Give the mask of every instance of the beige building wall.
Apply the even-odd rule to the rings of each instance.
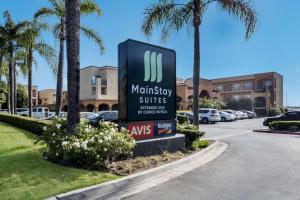
[[[47,89],[45,90],[39,91],[39,105],[46,106],[53,104],[55,104],[56,100],[56,90],[54,89]]]
[[[269,73],[264,73],[249,75],[232,77],[215,79],[209,80],[205,79],[201,79],[199,88],[200,94],[199,96],[212,98],[216,98],[220,99],[226,103],[228,101],[234,99],[248,98],[252,100],[254,110],[262,113],[266,112],[270,109],[278,108],[283,107],[283,78],[280,74],[273,72],[267,72]],[[181,79],[177,79],[177,94],[180,98],[176,98],[180,100],[180,103],[177,102],[177,109],[191,109],[193,90],[193,79],[186,79],[183,83],[178,81]]]
[[[103,67],[89,66],[80,70],[81,81],[80,79],[80,93],[81,111],[91,111],[95,112],[103,110],[114,110],[118,108],[118,71],[116,67],[104,66]]]

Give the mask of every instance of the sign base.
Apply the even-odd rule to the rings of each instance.
[[[169,152],[173,152],[185,150],[185,135],[181,134],[175,134],[175,135],[167,137],[153,138],[144,140],[136,141],[136,145],[133,151],[134,152],[134,156],[146,156],[162,154],[165,151]]]

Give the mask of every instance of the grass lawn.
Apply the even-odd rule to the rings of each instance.
[[[41,155],[46,146],[39,144],[34,144],[36,136],[24,130],[16,128],[4,123],[0,122],[0,200],[11,199],[41,199],[56,194],[100,183],[118,178],[118,176],[103,172],[96,172],[65,167],[45,161]]]

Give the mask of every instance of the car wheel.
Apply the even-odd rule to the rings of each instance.
[[[206,118],[203,118],[202,121],[204,124],[208,124],[209,122],[210,121]]]
[[[226,118],[225,117],[221,117],[221,121],[224,122],[226,121]]]

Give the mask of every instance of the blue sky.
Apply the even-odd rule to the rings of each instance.
[[[209,79],[214,78],[240,75],[263,72],[276,71],[284,76],[284,96],[287,92],[288,98],[288,105],[300,105],[300,89],[299,85],[300,75],[300,0],[253,0],[253,4],[257,11],[259,20],[257,25],[257,29],[253,36],[249,40],[245,40],[244,36],[245,32],[244,25],[234,17],[219,9],[213,4],[209,8],[205,13],[201,29],[201,77]],[[193,34],[192,29],[183,28],[180,32],[172,34],[166,43],[161,43],[158,30],[150,37],[146,37],[140,32],[143,16],[144,8],[157,1],[143,0],[97,0],[104,13],[102,17],[91,16],[82,18],[82,23],[96,29],[101,35],[105,43],[106,51],[104,55],[100,55],[97,47],[89,40],[82,38],[81,45],[81,67],[92,65],[100,66],[105,65],[117,66],[117,44],[129,38],[168,47],[176,50],[177,54],[177,77],[187,78],[192,76],[193,56]],[[33,14],[39,7],[48,5],[47,0],[0,0],[0,13],[6,10],[10,11],[15,21],[33,18]],[[41,58],[37,57],[38,65],[33,74],[33,83],[39,86],[39,89],[55,88],[55,78],[51,73],[46,64]],[[46,41],[58,50],[58,42],[53,38],[51,34],[45,33],[44,37]],[[20,76],[19,81],[26,84],[26,79]],[[0,17],[0,24],[4,20]]]

